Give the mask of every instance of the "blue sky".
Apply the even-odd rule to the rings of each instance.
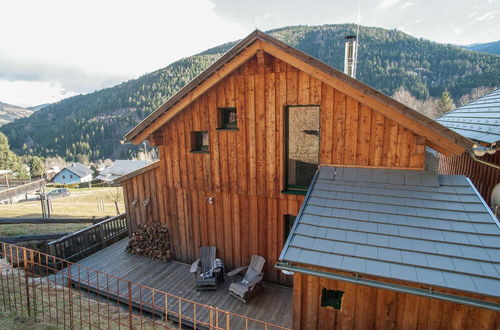
[[[445,43],[464,44],[500,40],[500,0],[424,0],[366,0],[304,1],[236,0],[145,0],[141,1],[125,0],[94,0],[78,1],[56,0],[0,0],[0,95],[0,101],[23,106],[28,106],[57,101],[63,98],[104,88],[161,68],[176,60],[217,45],[244,37],[257,27],[262,30],[291,25],[312,25],[359,22],[364,25],[398,29],[415,36]]]

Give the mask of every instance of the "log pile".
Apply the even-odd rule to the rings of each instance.
[[[167,261],[171,259],[171,254],[169,234],[167,227],[157,222],[153,222],[139,225],[129,241],[126,251],[133,254],[150,257],[154,259],[158,259],[163,261]]]

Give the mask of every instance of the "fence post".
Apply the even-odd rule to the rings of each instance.
[[[23,265],[25,281],[25,286],[26,296],[27,306],[28,316],[31,316],[31,307],[28,281],[27,262],[27,252],[25,248],[22,248],[23,258]]]
[[[130,281],[127,281],[128,287],[128,299],[129,317],[129,329],[131,330],[133,329],[132,314],[132,286]],[[119,287],[119,282],[118,285]]]
[[[67,263],[68,277],[68,288],[69,302],[70,322],[70,329],[74,329],[73,318],[73,308],[72,289],[72,282],[71,275],[72,269],[71,271],[71,266],[70,264],[68,268],[68,264]]]

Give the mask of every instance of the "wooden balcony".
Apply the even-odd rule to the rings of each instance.
[[[80,261],[68,269],[63,270],[58,274],[66,278],[70,278],[73,285],[116,300],[145,312],[159,315],[167,313],[170,320],[179,321],[185,325],[196,328],[272,329],[292,328],[292,288],[268,283],[264,283],[264,290],[245,305],[229,295],[228,290],[230,279],[220,283],[217,291],[196,291],[194,276],[189,273],[189,265],[174,261],[166,262],[129,254],[124,251],[129,239],[126,238]]]

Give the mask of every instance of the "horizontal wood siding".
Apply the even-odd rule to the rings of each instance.
[[[214,245],[229,269],[247,264],[252,254],[258,254],[266,258],[266,280],[288,284],[292,281],[273,268],[284,243],[284,214],[297,215],[304,196],[283,194],[285,165],[284,154],[284,107],[288,105],[320,105],[320,163],[384,167],[423,168],[425,140],[348,96],[268,54],[259,61],[254,57],[195,100],[172,120],[166,123],[157,134],[160,153],[160,169],[154,171],[154,178],[135,177],[124,184],[128,201],[137,196],[153,195],[152,187],[157,190],[158,219],[169,226],[172,236],[174,259],[191,262],[198,257],[198,247],[207,244]],[[218,130],[217,107],[237,107],[238,130]],[[209,131],[209,153],[191,153],[190,131]],[[140,223],[154,217],[149,214],[150,209],[128,207],[133,222]],[[213,197],[213,204],[209,203],[209,197]]]
[[[500,170],[494,168],[474,161],[469,154],[465,153],[460,156],[447,156],[439,155],[439,172],[445,174],[460,174],[469,177],[485,200],[490,206],[491,200],[491,194],[493,189],[496,184],[500,183]],[[493,155],[486,155],[480,158],[480,159],[500,166],[500,152],[497,152]]]
[[[394,329],[489,329],[493,330],[500,328],[500,313],[492,311],[445,301],[361,285],[297,273],[294,276],[294,329],[379,329],[383,330]],[[342,300],[341,310],[321,306],[321,296],[323,288],[330,290],[339,290],[344,292]]]

